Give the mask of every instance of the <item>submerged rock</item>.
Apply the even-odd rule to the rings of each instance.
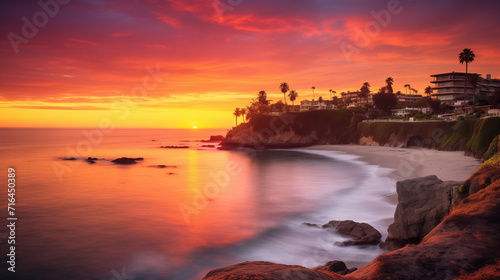
[[[201,140],[201,142],[218,142],[226,140],[224,139],[226,138],[222,135],[214,135],[216,136],[211,136],[209,140]]]
[[[370,225],[366,223],[360,223],[352,221],[353,220],[337,221],[334,220],[322,226],[323,228],[332,229],[341,234],[346,235],[352,238],[352,240],[344,241],[335,245],[345,246],[356,245],[374,245],[378,244],[381,240],[382,234]]]
[[[143,158],[131,158],[123,157],[110,161],[116,164],[128,165],[131,164],[136,164],[138,160],[143,160]]]
[[[177,168],[177,166],[173,165],[151,165],[147,167],[160,168]]]

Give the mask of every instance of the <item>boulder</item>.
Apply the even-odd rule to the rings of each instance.
[[[394,217],[394,222],[388,227],[388,236],[385,242],[381,243],[381,247],[388,250],[394,250],[402,247],[407,244],[415,244],[420,242],[424,236],[440,223],[443,218],[450,212],[453,202],[454,192],[456,193],[462,182],[457,182],[453,181],[445,182],[439,180],[435,175],[407,180],[397,182],[398,205],[397,205]],[[458,195],[455,199],[459,200]]]
[[[341,246],[360,245],[375,245],[379,243],[382,236],[380,232],[367,223],[358,223],[351,220],[339,221],[334,220],[322,226],[324,228],[330,229],[335,231],[343,235],[346,235],[352,238],[352,240],[346,241],[336,244]]]
[[[323,265],[316,268],[317,269],[330,271],[338,274],[345,275],[357,270],[357,268],[354,268],[348,269],[344,262],[336,260],[335,260],[327,262]]]
[[[500,201],[500,181],[497,181],[484,189],[466,198],[436,227],[417,245],[409,245],[403,248],[381,255],[369,264],[348,275],[353,279],[456,279],[463,276],[459,279],[498,279],[500,252]]]

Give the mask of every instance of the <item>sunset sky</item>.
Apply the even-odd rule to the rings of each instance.
[[[394,89],[404,91],[404,84],[408,84],[422,92],[429,84],[431,74],[452,71],[465,71],[465,66],[458,63],[458,54],[465,48],[471,48],[477,55],[469,71],[500,78],[500,1],[432,0],[358,0],[267,0],[153,0],[137,1],[99,0],[43,0],[50,15],[35,1],[0,1],[1,33],[0,112],[0,127],[96,127],[102,119],[110,119],[116,127],[199,128],[228,128],[234,125],[233,108],[246,106],[260,90],[267,90],[269,99],[276,101],[283,97],[278,87],[281,82],[288,82],[299,94],[298,100],[312,98],[311,85],[316,87],[316,97],[329,98],[329,88],[337,91],[358,90],[365,81],[371,82],[373,92],[381,88],[386,77],[391,76],[395,79]]]

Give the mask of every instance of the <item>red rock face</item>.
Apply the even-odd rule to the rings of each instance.
[[[455,279],[465,274],[474,273],[484,267],[486,273],[492,273],[498,270],[498,263],[494,260],[500,258],[500,222],[498,218],[500,214],[500,181],[497,182],[463,200],[452,212],[417,245],[410,245],[398,250],[380,256],[367,266],[363,267],[348,276],[358,279],[369,279],[390,277],[392,279]]]
[[[247,262],[210,271],[204,279],[259,279],[263,280],[322,279],[458,279],[500,279],[500,263],[496,260],[500,258],[500,207],[500,181],[497,181],[482,190],[466,198],[435,228],[417,245],[408,245],[403,248],[381,255],[369,264],[350,274],[343,276],[323,270],[309,269],[299,266],[291,266],[262,262]]]
[[[342,279],[341,276],[324,270],[314,270],[299,266],[293,266],[278,264],[267,262],[245,262],[230,266],[213,270],[208,273],[203,279],[208,280],[272,280],[276,279],[285,280],[321,280]]]

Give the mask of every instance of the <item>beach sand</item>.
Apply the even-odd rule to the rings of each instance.
[[[463,151],[440,151],[422,148],[399,148],[375,146],[349,145],[315,145],[304,149],[317,150],[334,151],[359,156],[359,160],[367,163],[371,165],[375,165],[386,168],[395,169],[388,175],[397,181],[432,175],[436,175],[440,179],[444,181],[464,181],[474,172],[475,172],[481,163],[479,160],[469,156],[465,156]],[[397,204],[397,195],[394,185],[394,193],[387,196],[387,200],[392,203]]]

